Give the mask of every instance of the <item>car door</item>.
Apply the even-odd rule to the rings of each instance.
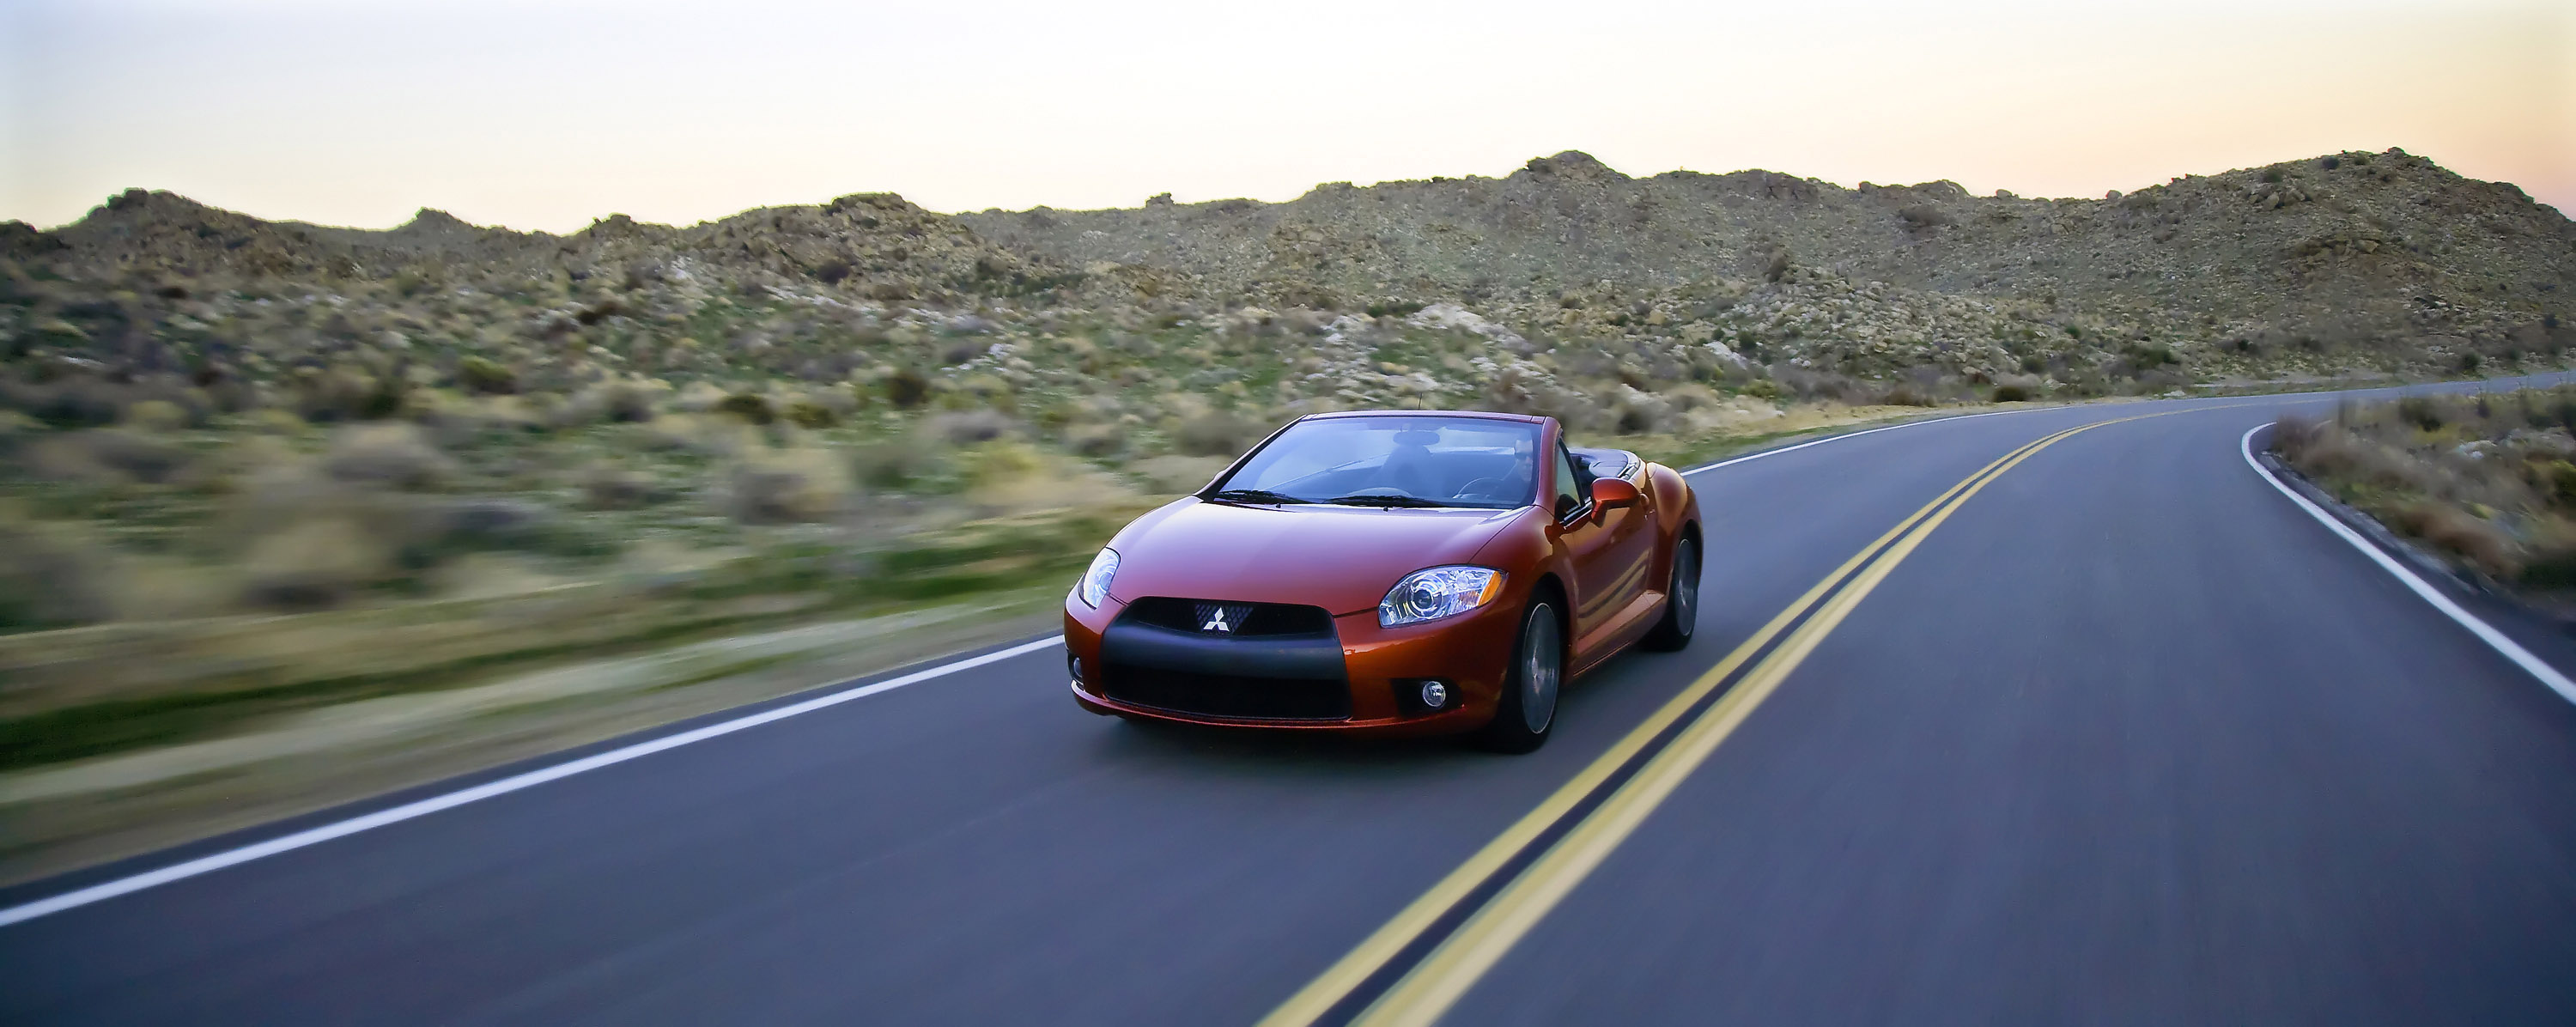
[[[1564,546],[1575,580],[1569,586],[1576,640],[1584,644],[1643,590],[1650,535],[1642,529],[1651,519],[1640,504],[1613,508],[1596,517],[1590,497],[1591,478],[1584,464],[1574,460],[1561,442],[1556,456],[1554,509],[1559,543]]]

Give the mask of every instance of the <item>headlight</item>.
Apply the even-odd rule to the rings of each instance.
[[[1093,560],[1078,583],[1076,594],[1087,605],[1097,608],[1107,596],[1114,576],[1120,564],[1120,556],[1112,549],[1104,548]]]
[[[1473,610],[1490,602],[1500,594],[1504,573],[1494,569],[1464,566],[1426,568],[1406,576],[1385,596],[1378,609],[1381,627],[1393,627],[1440,619]]]

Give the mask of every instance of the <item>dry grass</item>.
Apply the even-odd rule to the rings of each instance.
[[[828,520],[848,510],[856,497],[845,455],[831,449],[804,447],[780,450],[756,450],[746,455],[732,467],[719,503],[732,518],[746,524],[787,524]]]
[[[2285,418],[2275,426],[2275,447],[2288,463],[2348,503],[2485,577],[2541,591],[2576,589],[2576,418],[2576,389],[2562,388],[2473,396],[2431,396],[2344,407],[2325,420]]]

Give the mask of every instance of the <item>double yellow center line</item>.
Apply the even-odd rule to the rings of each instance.
[[[1950,515],[1986,485],[2038,451],[2080,432],[2133,417],[2102,421],[2061,431],[2018,448],[1968,476],[1851,557],[1533,809],[1261,1021],[1261,1026],[1430,1024],[1446,1010],[1669,796],[1874,588]]]

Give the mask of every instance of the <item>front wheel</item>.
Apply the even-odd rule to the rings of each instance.
[[[1687,647],[1694,633],[1697,614],[1697,593],[1702,572],[1696,540],[1686,535],[1678,538],[1671,558],[1672,576],[1667,592],[1667,603],[1662,617],[1641,642],[1646,648],[1663,651],[1675,651]]]
[[[1527,611],[1494,718],[1477,738],[1482,747],[1505,753],[1527,753],[1543,746],[1551,730],[1562,679],[1563,649],[1560,624],[1548,599],[1535,600]]]

